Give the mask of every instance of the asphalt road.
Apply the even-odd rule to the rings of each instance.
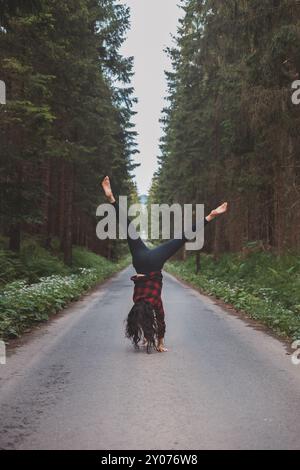
[[[166,343],[170,352],[146,354],[144,350],[136,352],[124,336],[124,320],[132,302],[131,269],[127,269],[36,331],[10,353],[6,366],[0,365],[0,449],[144,449],[150,450],[179,449],[300,449],[300,366],[293,365],[284,345],[276,339],[217,306],[212,300],[183,285],[167,274],[164,278],[164,299],[167,323]]]

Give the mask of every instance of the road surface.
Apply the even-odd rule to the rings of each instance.
[[[293,365],[284,345],[273,337],[217,306],[214,301],[185,286],[166,273],[164,280],[164,300],[166,312],[168,353],[147,355],[143,349],[137,353],[124,337],[124,320],[131,305],[132,284],[129,278],[133,271],[128,268],[69,308],[62,314],[30,335],[28,339],[10,353],[6,366],[0,365],[0,449],[144,449],[148,450],[181,449],[300,449],[300,366]]]

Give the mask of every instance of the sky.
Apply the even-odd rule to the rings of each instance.
[[[159,139],[163,133],[159,121],[162,109],[165,105],[164,98],[167,93],[167,85],[164,70],[171,70],[170,60],[164,50],[166,46],[172,46],[171,34],[176,35],[179,18],[183,12],[177,5],[179,0],[121,0],[121,3],[127,4],[131,11],[131,28],[127,34],[127,38],[120,51],[123,56],[134,56],[134,69],[135,75],[132,81],[132,85],[135,89],[135,95],[138,99],[138,103],[134,108],[137,113],[133,120],[136,125],[136,130],[139,134],[137,141],[140,154],[136,156],[135,161],[142,164],[135,171],[137,185],[139,194],[146,194],[150,188],[152,176],[157,168],[157,157],[159,153]]]

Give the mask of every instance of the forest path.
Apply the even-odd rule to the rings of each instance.
[[[9,354],[7,365],[0,367],[0,448],[5,449],[274,449],[300,449],[300,366],[294,366],[282,343],[263,331],[258,331],[244,321],[217,306],[213,301],[165,274],[163,296],[166,313],[167,329],[166,344],[170,352],[146,354],[143,348],[137,353],[124,337],[124,320],[132,304],[132,283],[129,278],[133,271],[129,267],[69,308],[62,314],[31,334],[27,340]]]

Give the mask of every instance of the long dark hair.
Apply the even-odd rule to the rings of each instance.
[[[126,337],[130,339],[133,343],[136,349],[140,348],[139,347],[139,342],[144,338],[147,342],[147,353],[150,353],[152,348],[156,348],[156,342],[158,338],[158,327],[156,318],[156,314],[152,306],[148,302],[142,301],[137,301],[134,305],[130,311],[127,318],[126,329]]]

